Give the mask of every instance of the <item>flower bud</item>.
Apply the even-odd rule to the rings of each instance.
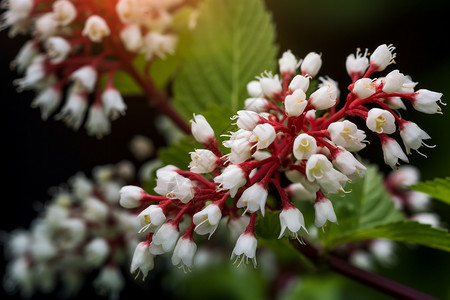
[[[255,80],[253,80],[248,83],[246,87],[249,96],[255,98],[262,97],[263,93],[260,82]]]
[[[140,206],[141,204],[141,199],[142,199],[145,192],[143,189],[137,186],[128,185],[121,188],[120,193],[120,205],[126,208],[135,208]]]
[[[273,98],[280,94],[281,94],[282,90],[281,82],[280,81],[278,75],[273,76],[272,74],[268,73],[267,72],[267,77],[262,77],[258,80],[261,86],[262,91],[264,95],[265,96],[269,98]]]
[[[282,57],[278,60],[280,72],[282,75],[287,74],[291,76],[296,73],[296,70],[298,66],[298,62],[296,58],[292,53],[291,51],[285,51],[282,55]]]
[[[322,60],[320,55],[314,52],[311,52],[306,55],[301,64],[300,70],[301,68],[302,75],[308,75],[312,77],[315,77],[319,71],[319,68],[320,70],[322,64]]]
[[[190,121],[191,123],[191,128],[192,134],[197,141],[203,144],[207,144],[207,143],[211,142],[212,139],[215,139],[214,131],[213,130],[203,115],[195,114],[193,116],[194,119]]]

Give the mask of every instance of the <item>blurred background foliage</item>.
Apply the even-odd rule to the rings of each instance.
[[[345,70],[345,60],[348,54],[354,53],[357,47],[373,50],[381,43],[394,44],[397,54],[396,65],[389,67],[399,69],[402,73],[411,75],[413,80],[419,82],[417,87],[442,92],[444,102],[449,102],[450,88],[450,17],[450,2],[446,0],[413,1],[325,0],[312,1],[288,0],[264,0],[276,26],[276,40],[280,52],[289,49],[299,58],[311,51],[322,53],[323,63],[320,75],[328,75],[339,83],[343,92],[350,81]],[[136,133],[148,136],[158,145],[164,145],[164,138],[145,121],[156,117],[154,111],[141,101],[129,105],[126,117],[113,122],[113,134],[100,141],[86,135],[84,131],[73,132],[60,122],[53,121],[41,122],[38,110],[28,107],[33,95],[29,92],[17,94],[10,81],[18,76],[9,70],[9,65],[23,41],[19,37],[11,41],[3,30],[1,37],[3,44],[0,61],[2,100],[2,142],[5,158],[3,165],[5,174],[2,215],[2,230],[9,230],[18,227],[27,228],[37,212],[35,205],[48,200],[48,188],[59,184],[78,171],[89,173],[93,166],[134,158],[128,148],[128,142]],[[147,283],[131,283],[123,293],[124,297],[140,294],[157,299],[161,293],[165,299],[348,299],[393,299],[385,295],[327,270],[317,270],[303,263],[296,265],[280,261],[262,249],[258,253],[258,268],[254,269],[250,266],[237,268],[228,260],[234,243],[225,243],[216,235],[211,241],[211,251],[202,254],[216,263],[195,266],[191,273],[186,274],[170,265],[157,267]],[[396,248],[397,263],[391,268],[375,264],[375,272],[441,299],[450,299],[450,254],[441,251],[403,243]],[[450,175],[449,107],[443,107],[444,115],[426,115],[410,109],[404,113],[406,118],[414,121],[432,137],[430,144],[438,145],[433,149],[424,149],[427,159],[415,153],[410,158],[410,164],[419,167],[423,181]],[[375,141],[372,146],[360,152],[361,156],[380,166],[386,174],[389,170],[384,164],[381,152]],[[450,213],[448,206],[436,201],[432,208],[448,225]],[[87,289],[81,296],[91,295]],[[281,294],[276,296],[275,290],[279,290]]]

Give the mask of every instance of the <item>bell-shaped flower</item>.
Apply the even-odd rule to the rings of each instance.
[[[301,115],[304,111],[306,107],[307,103],[306,95],[304,91],[301,89],[296,89],[291,95],[287,95],[285,98],[284,104],[286,113],[290,117],[296,117]]]
[[[120,115],[124,115],[127,107],[120,92],[113,87],[106,87],[101,96],[104,111],[106,115],[112,120],[117,119]]]
[[[244,102],[245,110],[253,111],[257,113],[265,112],[268,111],[268,110],[270,106],[270,102],[264,98],[259,97],[255,97],[253,98],[247,98]]]
[[[85,115],[88,105],[88,101],[86,92],[78,92],[69,92],[69,96],[61,110],[55,117],[58,120],[62,120],[68,126],[76,130],[80,127]]]
[[[200,235],[204,235],[209,234],[209,239],[217,228],[222,217],[222,213],[221,210],[217,204],[212,203],[206,206],[205,208],[193,215],[193,222],[196,226],[195,228],[195,232]]]
[[[251,158],[252,154],[252,145],[249,139],[248,139],[241,138],[233,140],[227,141],[226,145],[230,148],[230,153],[224,156],[227,157],[228,161],[234,164],[239,164]]]
[[[298,240],[298,233],[302,228],[307,234],[308,232],[305,226],[303,214],[295,206],[291,206],[283,209],[279,216],[281,228],[281,233],[280,231],[279,239],[284,236],[290,236]]]
[[[394,116],[388,111],[383,109],[373,108],[369,110],[366,120],[366,124],[369,129],[374,132],[379,133],[391,134],[396,131],[395,120]]]
[[[142,45],[141,50],[144,54],[147,60],[154,58],[155,56],[165,60],[167,54],[174,54],[175,50],[178,40],[177,36],[170,34],[162,34],[154,31],[150,31],[144,36]]]
[[[414,87],[415,87],[417,83],[411,81],[411,79],[403,74],[398,71],[400,70],[395,70],[386,75],[386,77],[382,79],[383,85],[383,89],[382,87],[383,92],[388,93],[410,93],[414,92]]]
[[[395,48],[391,43],[391,45],[381,44],[383,45],[378,46],[372,54],[371,53],[370,60],[370,65],[374,72],[375,71],[383,71],[389,64],[393,63],[396,56],[396,54],[392,52],[396,49]]]
[[[256,142],[256,144],[257,150],[266,149],[274,141],[276,137],[276,133],[274,127],[267,123],[263,123],[265,124],[260,124],[255,127],[252,132],[253,133],[249,140],[252,142]]]
[[[338,224],[337,223],[337,218],[332,205],[331,201],[319,193],[318,193],[315,204],[314,203],[315,217],[315,226],[324,228],[323,227],[327,221]]]
[[[100,237],[97,237],[93,239],[85,246],[84,250],[85,258],[88,263],[94,267],[98,267],[105,262],[105,261],[110,253],[110,248],[108,244],[105,239]]]
[[[306,173],[308,180],[312,182],[317,181],[323,191],[329,193],[336,193],[340,190],[343,190],[343,186],[349,179],[348,177],[338,171],[334,169],[332,164],[327,157],[321,154],[313,154],[308,160],[306,166]]]
[[[153,191],[163,196],[173,199],[179,199],[181,202],[186,203],[190,201],[194,196],[194,186],[191,180],[180,175],[174,171],[169,171],[165,172],[161,172],[157,178],[157,184]]]
[[[97,73],[96,69],[92,66],[90,65],[86,65],[76,70],[70,75],[70,79],[72,80],[86,90],[86,91],[91,92],[93,91],[97,80]]]
[[[138,219],[143,227],[139,230],[139,233],[147,231],[149,229],[152,231],[154,231],[166,221],[166,217],[162,209],[159,205],[151,205],[138,214]]]
[[[143,42],[143,36],[141,30],[141,29],[138,25],[134,24],[127,24],[120,32],[120,37],[122,42],[127,50],[133,52],[137,52],[141,49]]]
[[[363,130],[359,130],[355,124],[347,120],[342,121],[334,122],[329,125],[327,130],[330,135],[331,140],[336,144],[350,151],[354,151],[356,152],[362,149],[366,146],[363,142],[366,137],[366,135]]]
[[[255,98],[259,98],[263,96],[263,93],[260,82],[255,80],[251,80],[246,86],[247,92],[250,97]]]
[[[149,241],[144,241],[139,243],[136,247],[133,255],[131,264],[130,269],[130,273],[133,274],[137,271],[136,278],[142,273],[144,281],[148,274],[154,267],[154,256],[150,253],[149,246]]]
[[[291,81],[289,85],[289,90],[291,91],[295,91],[299,89],[306,93],[309,87],[311,76],[296,75]]]
[[[67,0],[58,0],[54,2],[52,6],[53,10],[53,16],[60,26],[66,26],[73,22],[74,21],[77,15],[77,10],[75,6],[71,1]]]
[[[238,189],[243,186],[246,182],[246,175],[240,166],[236,165],[230,165],[223,170],[221,175],[215,177],[214,182],[219,184],[219,188],[226,190],[229,190],[231,198],[236,195]]]
[[[278,75],[273,75],[270,73],[266,73],[265,76],[261,76],[259,79],[259,83],[260,83],[263,94],[265,96],[269,98],[273,98],[281,94],[282,90],[282,86],[280,81]],[[252,129],[247,129],[250,130]]]
[[[314,137],[311,136],[305,133],[302,133],[295,138],[293,146],[293,152],[296,159],[300,160],[307,159],[312,155],[316,153],[317,147],[317,143]]]
[[[375,94],[376,90],[376,86],[372,79],[368,78],[361,78],[356,81],[353,88],[352,93],[356,95],[359,99],[365,99]]]
[[[61,37],[49,37],[45,42],[45,46],[47,50],[47,55],[49,56],[51,63],[56,64],[60,63],[65,60],[68,56],[71,50],[71,46],[69,42],[65,39]]]
[[[58,31],[58,27],[59,25],[52,12],[48,12],[41,15],[35,20],[34,25],[34,31],[36,36],[41,40],[45,40],[52,36],[56,35]]]
[[[251,131],[260,123],[261,116],[260,118],[259,114],[253,111],[245,110],[241,110],[237,111],[237,115],[232,118],[233,119],[237,119],[236,124],[239,128],[244,130]]]
[[[52,85],[41,91],[39,93],[36,97],[31,104],[32,107],[40,107],[42,120],[47,120],[50,115],[57,109],[61,102],[62,98],[62,92],[60,88],[56,86]]]
[[[82,33],[83,36],[87,36],[91,41],[96,42],[100,42],[102,41],[104,37],[109,36],[111,32],[109,27],[105,20],[101,17],[97,15],[92,15],[90,16],[89,16],[85,23]]]
[[[285,74],[289,74],[287,75],[291,76],[296,73],[296,70],[298,66],[298,62],[296,57],[295,56],[292,52],[288,50],[283,53],[281,57],[278,61],[280,74],[283,76]]]
[[[359,177],[363,177],[365,173],[366,167],[355,158],[353,154],[348,151],[341,148],[337,148],[333,153],[333,163],[343,174],[347,176],[351,179],[355,179]]]
[[[429,114],[442,113],[441,109],[437,103],[438,102],[443,105],[445,104],[441,101],[442,93],[435,92],[425,89],[419,89],[413,97],[412,102],[413,107],[418,111]]]
[[[191,161],[188,167],[189,167],[190,171],[196,173],[202,174],[203,173],[209,173],[215,170],[217,166],[217,162],[218,158],[217,157],[212,151],[204,149],[196,149],[195,152],[190,152],[191,157]]]
[[[100,139],[111,132],[111,125],[109,120],[105,112],[101,103],[94,103],[89,109],[88,115],[85,126],[87,131],[88,135],[95,136]]]
[[[385,163],[392,167],[391,168],[395,169],[399,163],[398,160],[400,159],[405,162],[408,162],[408,159],[406,155],[403,151],[400,146],[395,139],[388,137],[384,135],[381,140],[382,147],[384,159]]]
[[[318,89],[314,92],[311,95],[309,100],[312,106],[317,110],[322,110],[327,109],[332,107],[336,104],[338,91],[335,87],[330,85],[326,85]]]
[[[255,234],[252,232],[245,232],[240,235],[232,252],[231,259],[234,259],[236,256],[234,263],[239,262],[238,266],[240,266],[243,262],[247,264],[249,263],[249,259],[252,260],[255,269],[257,265],[256,259],[256,255],[257,241]]]
[[[172,250],[176,243],[179,236],[179,231],[178,226],[170,222],[166,223],[164,223],[155,233],[153,237],[152,243],[156,245],[160,245],[162,249],[164,252],[168,252]]]
[[[121,206],[127,208],[135,208],[140,206],[141,205],[141,201],[143,197],[146,193],[143,189],[137,186],[129,185],[125,186],[123,186],[120,190],[120,199],[119,201]]]
[[[192,266],[195,253],[197,249],[197,246],[193,240],[192,237],[188,237],[183,235],[178,241],[174,249],[173,254],[171,260],[173,265],[177,266],[181,266],[183,269],[187,268],[188,270]]]
[[[308,75],[312,77],[315,77],[319,71],[321,67],[322,63],[321,55],[318,54],[314,52],[309,52],[305,57],[302,62],[300,68],[303,76],[304,75]]]
[[[366,71],[369,66],[369,59],[367,58],[367,54],[368,50],[366,49],[364,53],[365,54],[362,54],[360,49],[357,49],[357,50],[356,54],[351,54],[347,56],[346,63],[346,68],[347,72],[352,79],[362,77],[365,71]]]
[[[240,197],[236,205],[237,209],[238,208],[246,207],[246,209],[243,214],[244,214],[248,211],[252,213],[257,212],[255,211],[261,210],[263,217],[265,213],[265,207],[268,194],[268,191],[264,185],[260,183],[256,183],[245,190]]]
[[[94,224],[103,223],[105,222],[110,212],[110,210],[108,206],[105,202],[98,199],[94,197],[89,197],[82,202],[82,214],[83,218],[90,222]]]
[[[203,144],[206,144],[210,142],[215,138],[214,132],[210,125],[204,116],[199,114],[194,114],[193,116],[193,120],[190,121],[191,125],[191,130],[192,134],[197,141]]]
[[[432,138],[414,122],[407,121],[403,121],[400,125],[400,135],[406,148],[406,152],[410,155],[412,149],[417,151],[417,149],[424,145],[423,140]]]

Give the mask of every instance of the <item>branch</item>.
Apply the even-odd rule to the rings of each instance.
[[[393,296],[399,299],[412,300],[436,300],[438,299],[389,279],[368,271],[361,269],[350,264],[344,260],[331,254],[327,254],[325,258],[321,256],[318,249],[305,241],[306,245],[301,245],[295,240],[291,242],[295,248],[315,264],[318,265],[322,263],[326,263],[330,269],[340,274],[392,296]]]

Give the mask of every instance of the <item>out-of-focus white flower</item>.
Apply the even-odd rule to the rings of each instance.
[[[110,133],[111,129],[111,125],[109,120],[104,110],[102,105],[98,104],[93,104],[89,109],[87,120],[85,126],[87,130],[88,135],[93,135],[100,139],[104,136]]]
[[[73,22],[75,19],[77,15],[77,10],[75,6],[71,1],[65,0],[58,0],[53,3],[53,16],[60,26],[66,26]]]
[[[120,115],[124,115],[127,107],[120,92],[116,89],[112,87],[107,87],[103,92],[101,96],[104,111],[107,116],[113,120],[117,119]]]
[[[90,16],[89,16],[85,23],[82,33],[83,36],[87,36],[91,41],[96,42],[100,42],[102,41],[104,37],[109,36],[111,32],[109,27],[105,20],[101,17],[97,15],[92,15]]]
[[[163,59],[169,54],[174,54],[176,46],[178,42],[177,36],[170,34],[163,34],[153,31],[151,31],[144,36],[142,44],[141,51],[145,56],[147,60],[149,60],[156,56]]]

